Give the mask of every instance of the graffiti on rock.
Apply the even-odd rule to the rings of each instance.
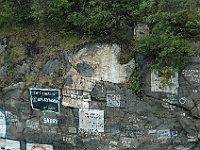
[[[39,120],[35,119],[29,119],[31,120],[27,120],[26,123],[26,127],[30,128],[34,130],[40,130],[39,125]]]
[[[189,81],[193,83],[200,83],[200,71],[197,69],[192,69],[190,70],[184,70],[182,71],[182,75]]]
[[[48,126],[42,126],[42,130],[44,133],[57,134],[58,133],[58,129],[56,127]]]
[[[11,126],[15,128],[16,129],[21,126],[21,123],[20,123],[17,115],[15,115],[8,111],[6,111],[6,116],[8,124],[8,126]]]
[[[137,139],[135,138],[121,137],[120,138],[120,147],[124,149],[128,148],[132,148],[136,149],[138,147],[139,143]]]
[[[179,103],[181,104],[185,104],[187,100],[185,97],[183,97],[179,99]]]
[[[119,149],[119,145],[118,141],[110,141],[109,144],[109,149],[114,150],[118,150]]]
[[[63,136],[63,142],[65,142],[69,144],[73,144],[71,145],[76,146],[75,142],[76,142],[75,138],[77,138],[77,135],[65,135],[67,136]]]

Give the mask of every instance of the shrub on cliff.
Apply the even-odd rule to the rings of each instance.
[[[193,52],[191,46],[188,41],[178,36],[174,36],[173,34],[169,33],[162,33],[158,34],[152,34],[143,38],[141,42],[140,49],[141,49],[143,54],[147,56],[151,59],[151,68],[155,69],[159,69],[163,70],[171,68],[171,69],[180,70],[187,64],[188,56],[190,56]]]

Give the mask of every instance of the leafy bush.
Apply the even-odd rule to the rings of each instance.
[[[183,39],[178,36],[174,36],[173,34],[169,33],[161,33],[159,34],[152,34],[143,38],[140,45],[140,48],[143,54],[151,58],[152,62],[151,67],[154,69],[158,69],[163,70],[168,69],[166,70],[172,69],[181,70],[187,63],[188,56],[190,56],[193,52],[191,46],[187,40]]]
[[[200,20],[196,7],[197,0],[192,0],[188,1],[182,0],[163,0],[159,1],[152,0],[148,1],[145,1],[141,3],[139,8],[138,11],[143,21],[144,22],[150,26],[150,30],[151,29],[157,28],[155,29],[160,31],[158,32],[168,32],[172,33],[177,36],[181,36],[185,38],[189,38],[195,35],[200,34],[200,30],[199,20]]]
[[[31,8],[32,8],[32,16],[37,20],[41,22],[46,22],[46,21],[55,25],[66,25],[67,20],[67,16],[70,10],[70,5],[71,7],[72,3],[70,3],[66,0],[45,0],[47,1],[41,0],[35,0]]]
[[[133,26],[136,22],[136,12],[135,12],[141,0],[134,0],[136,1],[128,0],[121,1],[117,0],[110,1],[104,0],[93,0],[87,1],[82,0],[75,2],[72,6],[72,10],[74,10],[69,16],[69,21],[71,26],[78,30],[88,34],[102,35],[106,35],[112,31],[117,29],[118,30],[126,25]]]
[[[0,27],[4,25],[6,25],[10,23],[14,20],[14,13],[12,9],[9,5],[8,3],[2,3],[1,9],[0,12]]]
[[[31,3],[26,0],[17,1],[15,0],[8,0],[10,1],[5,1],[1,2],[0,19],[0,26],[6,25],[9,24],[9,27],[12,26],[14,27],[23,23],[27,23],[27,19],[28,21],[31,17],[30,10]]]

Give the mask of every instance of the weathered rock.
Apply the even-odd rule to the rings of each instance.
[[[66,72],[67,72],[71,69],[72,65],[70,62],[71,60],[71,56],[68,52],[68,49],[67,49],[65,50],[64,51],[65,58],[66,64]]]
[[[135,105],[136,111],[137,114],[146,116],[146,115],[150,114],[148,113],[152,111],[152,110],[151,106],[144,102],[141,101]]]
[[[28,64],[24,63],[22,64],[24,65],[19,66],[21,65],[17,65],[16,68],[16,73],[19,74],[24,74],[29,71],[29,67],[30,68]]]
[[[192,116],[200,118],[200,114],[199,109],[198,107],[193,107],[190,111]]]
[[[7,45],[1,45],[1,42],[0,44],[0,54],[6,49]]]
[[[7,71],[6,67],[1,67],[0,70],[0,78],[5,78],[7,75]]]
[[[5,37],[2,39],[4,45],[7,45],[8,43],[8,39],[9,38]]]
[[[66,75],[66,77],[70,75],[72,75],[73,80],[74,82],[72,86],[70,87],[73,89],[82,89],[84,86],[84,90],[88,91],[92,91],[93,87],[96,82],[100,82],[101,80],[115,83],[119,83],[126,82],[129,78],[131,74],[132,70],[135,66],[135,62],[133,58],[129,63],[121,65],[118,61],[118,57],[120,53],[121,49],[118,45],[114,44],[110,45],[111,44],[92,44],[82,48],[76,49],[69,55],[64,57],[70,62],[70,63],[73,67],[70,70]],[[82,84],[80,87],[80,79]]]
[[[190,109],[194,108],[195,105],[192,99],[191,100],[189,96],[188,98],[183,97],[179,99],[179,105],[182,107],[186,108],[188,110],[192,110]]]
[[[191,135],[197,135],[197,131],[195,127],[194,120],[193,122],[192,118],[180,118],[179,120],[181,125],[185,131]]]
[[[94,70],[89,64],[85,63],[78,63],[76,66],[77,70],[82,76],[87,77],[92,77],[94,73]]]
[[[44,64],[42,68],[42,72],[45,74],[50,75],[56,71],[60,69],[63,69],[64,67],[63,63],[59,60],[55,59],[57,60],[50,60],[45,63],[47,64]]]
[[[105,86],[103,82],[101,83],[100,81],[98,84],[97,82],[92,90],[91,95],[91,96],[99,100],[104,100],[106,97],[106,91]]]
[[[70,76],[67,76],[65,80],[66,80],[65,85],[67,86],[71,86],[73,83],[72,75],[68,75]]]
[[[145,89],[143,94],[139,97],[129,91],[124,85],[122,89],[117,83],[126,82],[130,75],[128,72],[134,67],[134,60],[124,66],[118,64],[117,57],[121,49],[115,44],[92,44],[89,46],[84,46],[72,52],[72,54],[66,54],[66,64],[62,64],[61,60],[49,60],[43,67],[43,73],[50,75],[60,68],[65,68],[69,71],[65,78],[65,88],[62,89],[60,104],[64,103],[64,97],[67,95],[71,105],[60,105],[60,113],[37,110],[32,108],[32,101],[30,101],[30,93],[24,82],[22,82],[3,88],[0,92],[0,106],[1,111],[0,120],[1,125],[5,125],[7,129],[7,137],[2,138],[16,139],[21,142],[21,149],[26,149],[26,143],[46,143],[54,147],[53,150],[81,150],[85,149],[90,150],[96,149],[103,150],[134,150],[132,149],[142,150],[199,150],[200,128],[199,113],[200,107],[199,103],[200,98],[199,94],[200,86],[196,77],[195,83],[189,84],[195,78],[190,76],[198,77],[196,71],[183,71],[181,76],[179,73],[179,83],[177,95],[165,91],[155,92],[151,91],[151,79],[149,70],[145,69],[142,75],[144,76],[143,80]],[[31,65],[26,62],[22,66],[18,66],[18,73],[27,73],[26,66]],[[32,99],[37,100],[53,101],[50,97],[46,97],[49,93],[44,93],[43,97]],[[85,103],[85,101],[88,105],[87,109],[82,107],[75,107],[75,105]],[[195,68],[192,68],[192,64],[188,69],[192,70],[199,67],[197,58]],[[4,112],[8,123],[3,123]],[[184,80],[183,74],[188,78]],[[43,88],[50,90],[48,86]],[[145,61],[140,65],[145,65]],[[0,137],[3,133],[4,132],[0,132]],[[94,61],[88,61],[94,59]],[[165,105],[170,107],[164,107]]]
[[[119,148],[122,149],[136,149],[137,148],[139,144],[137,139],[134,138],[120,137],[119,142]]]

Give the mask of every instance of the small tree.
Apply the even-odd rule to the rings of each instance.
[[[67,17],[70,11],[70,8],[72,3],[69,3],[68,0],[35,0],[31,8],[32,8],[32,15],[37,21],[45,23],[45,22],[50,23],[62,26],[62,27],[67,25]]]
[[[172,69],[177,70],[182,70],[187,63],[188,56],[190,56],[193,52],[193,51],[189,42],[190,38],[200,34],[200,25],[199,18],[200,20],[199,14],[196,8],[195,3],[196,5],[196,0],[159,0],[161,1],[153,0],[149,0],[142,3],[139,8],[139,12],[140,12],[144,22],[150,26],[150,35],[143,38],[140,43],[139,46],[143,54],[151,58],[151,67],[155,69],[168,70]]]
[[[14,22],[14,13],[12,9],[9,5],[8,3],[2,3],[0,13],[0,27],[3,27],[1,26],[6,25],[12,22],[13,20]]]
[[[69,16],[69,21],[73,27],[74,27],[85,33],[100,35],[105,34],[112,31],[113,30],[118,30],[124,27],[125,26],[133,26],[137,21],[139,17],[137,14],[137,9],[139,5],[142,0],[122,0],[124,1],[118,0],[82,0],[78,1],[75,1],[73,5],[72,4],[72,9],[74,10]]]
[[[159,34],[152,34],[143,38],[140,45],[140,48],[143,54],[151,58],[151,67],[152,69],[161,70],[170,70],[168,69],[180,70],[184,68],[184,67],[187,63],[188,56],[190,56],[193,52],[191,46],[188,41],[178,36],[174,36],[173,34],[169,33],[161,33]]]
[[[18,1],[14,0],[8,0],[10,1],[5,1],[1,2],[0,19],[0,25],[7,23],[10,25],[8,26],[14,25],[18,25],[23,23],[27,23],[27,20],[30,19],[31,15],[31,2],[30,2],[26,0],[22,0]]]

